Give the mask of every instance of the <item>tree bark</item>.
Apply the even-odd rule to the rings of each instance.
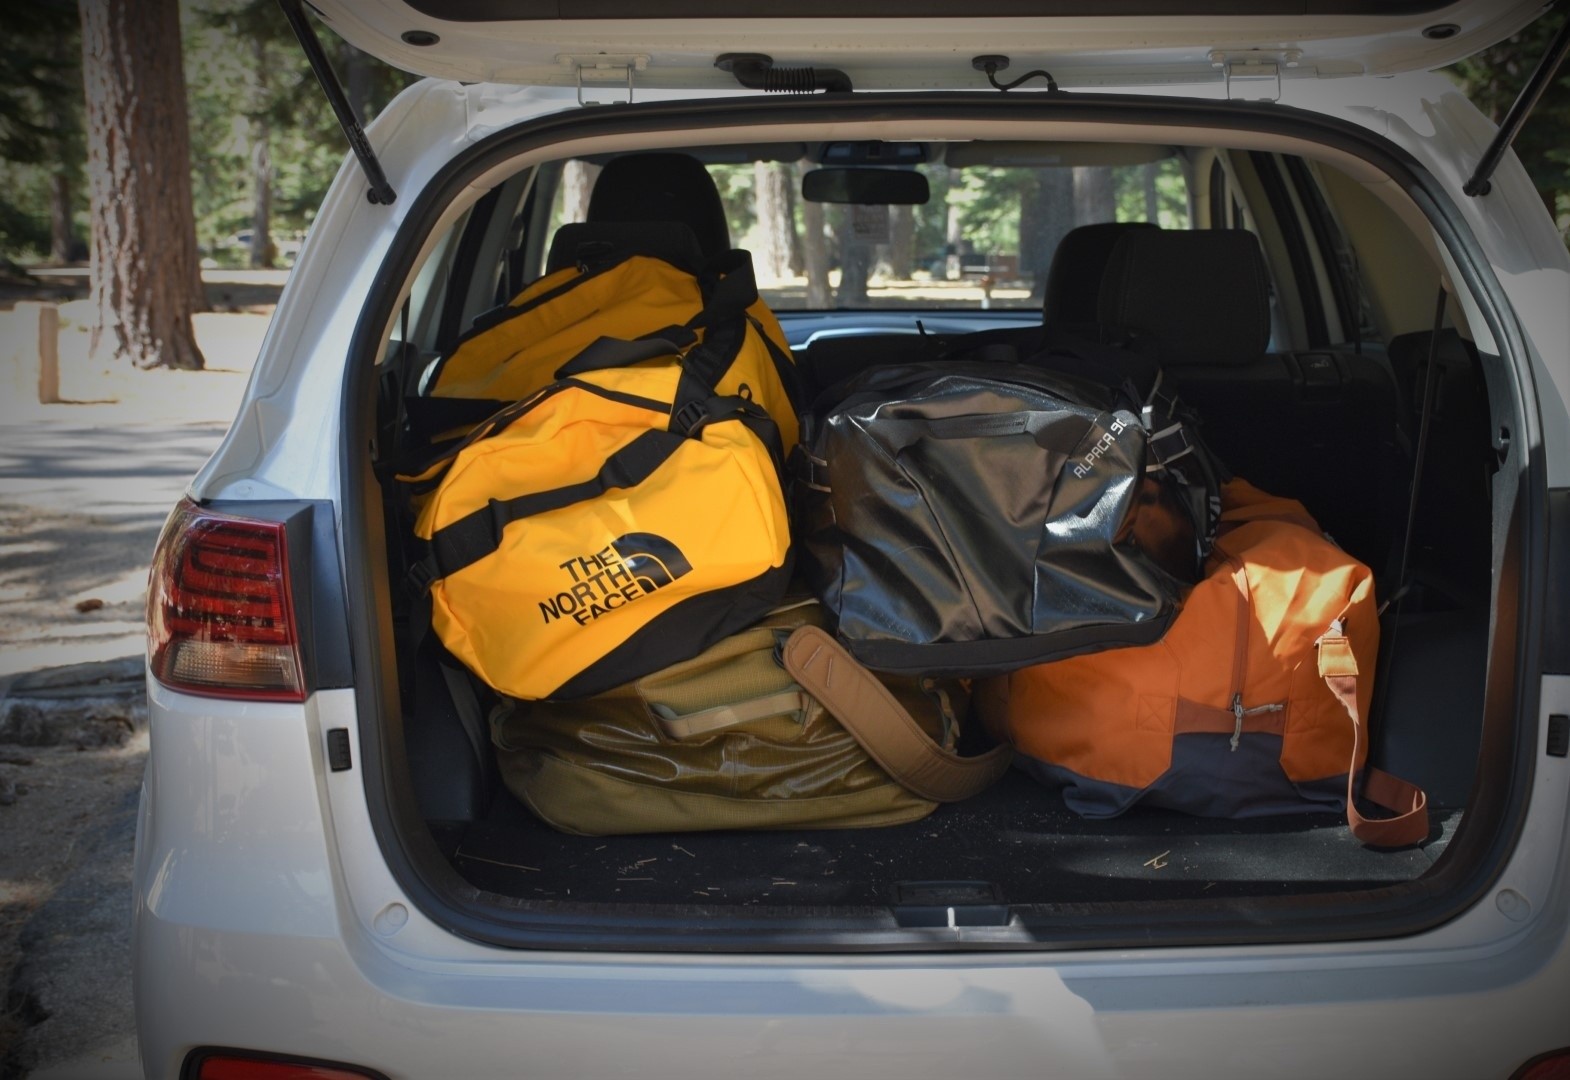
[[[252,109],[248,123],[253,194],[253,215],[249,262],[251,268],[270,268],[275,264],[276,252],[271,235],[271,218],[274,172],[270,146],[271,136],[270,125],[265,111],[268,103],[268,60],[265,40],[258,36],[252,39],[254,78]]]
[[[564,164],[562,177],[563,195],[563,223],[585,222],[594,183],[602,168],[598,165],[572,158]]]
[[[802,204],[802,243],[804,270],[807,281],[806,307],[813,310],[826,310],[833,306],[830,289],[825,215],[822,204],[804,200]],[[798,162],[798,177],[811,167],[811,162]]]
[[[275,262],[276,250],[271,237],[272,184],[274,172],[270,150],[270,128],[265,118],[253,118],[250,123],[251,155],[251,166],[253,190],[253,216],[249,263],[252,268],[272,268]]]
[[[55,264],[62,265],[72,262],[77,245],[73,215],[74,210],[70,178],[65,162],[58,162],[50,180],[49,198],[51,230],[50,261]]]
[[[1075,216],[1076,225],[1116,221],[1116,203],[1112,169],[1108,167],[1074,167],[1073,177]]]
[[[790,268],[791,244],[794,232],[790,203],[791,177],[787,166],[762,161],[754,163],[754,183],[753,187],[758,240],[754,263],[761,278],[777,280],[788,275]]]
[[[370,59],[365,53],[351,45],[344,43],[345,57],[345,89],[348,100],[361,124],[367,124],[372,118],[369,114],[372,100],[373,86],[373,70]]]
[[[50,258],[53,263],[62,265],[75,261],[80,247],[74,220],[75,180],[82,148],[78,142],[78,127],[73,101],[62,95],[46,103],[56,156],[49,191],[49,203],[51,230]],[[61,38],[55,42],[54,55],[62,68],[67,67],[75,48],[68,40]]]
[[[911,279],[914,267],[915,217],[911,206],[896,205],[890,207],[890,231],[889,258],[890,275],[892,279],[906,281]]]
[[[1033,283],[1032,296],[1043,299],[1047,275],[1059,242],[1075,223],[1074,174],[1067,168],[1044,168],[1036,171],[1037,183],[1021,194],[1020,259],[1021,271],[1030,275]]]
[[[92,230],[92,296],[98,319],[92,333],[92,355],[138,366],[201,369],[205,365],[192,330],[191,314],[203,306],[194,232],[185,86],[181,63],[179,14],[175,0],[80,0]]]
[[[852,208],[846,204],[835,207],[835,232],[838,243],[840,266],[840,282],[835,292],[834,303],[837,308],[858,308],[868,306],[867,286],[871,265],[872,250],[870,245],[855,239],[852,223]]]
[[[1160,225],[1160,205],[1157,184],[1158,166],[1154,163],[1148,163],[1143,166],[1142,173],[1146,211],[1146,221],[1153,224]]]

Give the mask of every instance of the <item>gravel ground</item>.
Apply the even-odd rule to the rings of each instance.
[[[41,1080],[126,1080],[138,1076],[131,1009],[129,960],[130,876],[137,796],[148,750],[144,702],[135,687],[143,647],[142,620],[148,559],[165,515],[220,439],[236,409],[267,322],[266,313],[247,312],[198,316],[197,330],[210,370],[195,373],[107,371],[88,363],[82,304],[69,302],[61,308],[61,386],[71,404],[36,405],[36,366],[17,344],[25,339],[11,312],[0,311],[0,991],[0,1080],[31,1076]],[[98,677],[106,683],[76,690],[45,683],[83,683]]]

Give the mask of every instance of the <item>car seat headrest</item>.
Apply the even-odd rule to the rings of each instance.
[[[1100,285],[1113,250],[1118,242],[1131,230],[1158,228],[1149,222],[1103,222],[1076,227],[1063,236],[1054,252],[1044,288],[1043,319],[1044,323],[1090,324],[1098,321],[1097,314]]]
[[[706,168],[688,153],[650,152],[618,156],[604,166],[592,190],[586,221],[591,223],[682,222],[693,231],[704,256],[714,256],[730,249],[729,231],[719,193]]]
[[[1187,231],[1146,229],[1127,232],[1115,245],[1099,291],[1098,321],[1144,334],[1157,344],[1161,361],[1165,366],[1244,365],[1264,355],[1270,340],[1269,277],[1257,236],[1245,230],[1203,230]]]
[[[561,225],[553,236],[546,266],[547,274],[591,260],[602,254],[642,254],[655,256],[684,269],[695,271],[705,260],[696,237],[686,224],[670,220],[627,223],[576,223]]]

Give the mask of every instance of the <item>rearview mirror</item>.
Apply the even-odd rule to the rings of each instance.
[[[802,197],[810,202],[868,205],[924,205],[930,199],[930,188],[925,174],[913,171],[877,168],[819,168],[805,174],[802,183]]]

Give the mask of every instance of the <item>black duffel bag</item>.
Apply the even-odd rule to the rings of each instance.
[[[1161,637],[1186,586],[1197,579],[1211,526],[1206,510],[1214,501],[1193,482],[1197,438],[1163,410],[1159,421],[1131,387],[1048,369],[1032,363],[951,362],[888,366],[865,371],[830,391],[808,418],[799,464],[800,520],[805,571],[817,595],[837,618],[837,636],[863,664],[883,672],[983,675],[1115,646],[1147,644]]]

